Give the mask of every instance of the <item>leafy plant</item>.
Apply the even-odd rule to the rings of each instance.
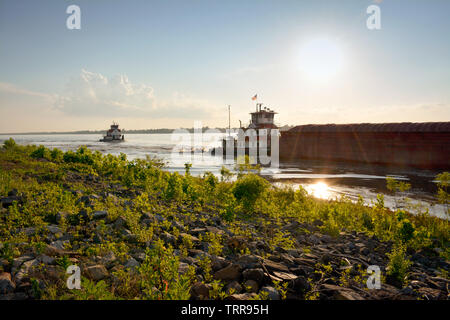
[[[406,249],[405,245],[401,244],[396,244],[393,248],[391,252],[386,255],[389,257],[389,262],[387,268],[387,274],[390,279],[392,283],[398,286],[402,286],[405,285],[407,274],[408,269],[412,263],[405,257]]]

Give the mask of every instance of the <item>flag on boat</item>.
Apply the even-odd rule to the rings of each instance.
[[[257,100],[257,94],[255,94],[252,98],[252,100]]]

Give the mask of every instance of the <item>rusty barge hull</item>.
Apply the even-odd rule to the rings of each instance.
[[[297,126],[281,134],[280,141],[280,161],[296,162],[306,159],[324,162],[348,162],[431,169],[450,170],[450,122],[431,122],[429,123],[391,123],[377,124],[309,125]]]

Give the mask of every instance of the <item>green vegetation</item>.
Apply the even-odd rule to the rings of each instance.
[[[195,238],[185,234],[196,224],[205,225],[214,219],[228,228],[235,238],[242,237],[248,242],[266,241],[271,248],[293,249],[295,240],[283,227],[287,222],[314,223],[322,232],[336,238],[343,232],[360,232],[396,244],[389,256],[389,275],[404,283],[409,265],[406,255],[407,249],[440,249],[441,255],[449,259],[449,221],[430,216],[425,212],[414,215],[402,210],[391,211],[385,207],[381,196],[374,207],[365,206],[361,200],[355,203],[344,197],[334,201],[318,200],[308,195],[304,189],[276,188],[255,173],[244,173],[253,169],[242,167],[236,180],[231,182],[232,173],[223,167],[221,179],[208,172],[198,178],[189,173],[191,166],[186,164],[186,175],[163,171],[164,164],[158,159],[139,159],[131,161],[123,154],[117,156],[101,154],[82,147],[75,151],[50,150],[42,146],[19,146],[11,139],[5,142],[0,152],[0,198],[16,194],[18,199],[6,208],[0,209],[0,258],[10,262],[28,252],[45,252],[47,242],[60,238],[58,232],[68,235],[65,250],[71,253],[57,258],[53,272],[59,280],[50,283],[48,274],[37,275],[33,286],[37,296],[46,299],[189,299],[192,284],[200,281],[208,285],[210,298],[222,299],[226,296],[221,283],[213,279],[210,257],[199,258],[200,271],[190,269],[180,274],[181,262],[199,242],[208,246],[205,250],[211,257],[222,255],[238,256],[248,252],[245,246],[232,247],[221,233],[208,232]],[[112,269],[112,278],[94,283],[83,276],[82,290],[68,290],[65,285],[66,278],[65,269],[75,258],[80,264],[91,258],[99,259],[112,254],[120,264]],[[438,175],[439,200],[448,206],[448,189],[449,173]],[[407,184],[388,179],[388,185],[393,192],[404,192],[410,188]],[[138,252],[146,252],[138,268],[123,267]],[[286,284],[275,283],[282,297],[286,296]],[[94,217],[107,211],[107,218],[100,220]],[[306,297],[314,300],[318,295],[312,290]],[[56,224],[61,230],[49,231],[48,226]],[[257,234],[249,226],[249,222],[261,232]],[[339,282],[349,283],[348,277],[343,276]],[[317,271],[325,274],[330,271],[325,267]],[[265,298],[263,291],[256,297]]]

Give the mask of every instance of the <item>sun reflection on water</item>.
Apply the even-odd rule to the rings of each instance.
[[[317,198],[324,199],[329,199],[331,195],[331,192],[327,184],[323,182],[317,182],[317,183],[305,186],[306,191],[313,196]]]

